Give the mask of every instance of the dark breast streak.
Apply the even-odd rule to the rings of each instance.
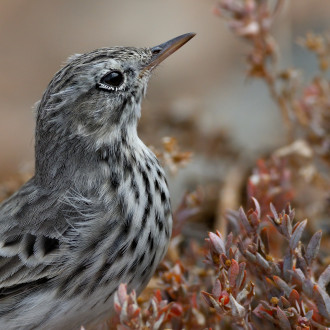
[[[115,144],[110,147],[102,147],[98,152],[99,161],[108,165],[110,170],[109,184],[112,195],[116,196],[116,206],[119,217],[114,228],[104,228],[104,236],[89,246],[94,252],[94,257],[104,261],[93,270],[94,275],[87,282],[81,279],[87,267],[92,264],[83,259],[73,272],[70,279],[71,285],[74,277],[81,280],[75,282],[85,284],[76,287],[73,294],[79,294],[83,290],[86,296],[93,294],[100,286],[106,295],[100,297],[103,303],[107,302],[113,295],[120,283],[127,283],[129,289],[135,289],[139,294],[148,282],[158,264],[166,252],[172,229],[172,223],[170,201],[165,176],[155,156],[148,151],[141,150],[140,154],[119,143]],[[104,252],[101,256],[98,253],[100,245]],[[109,219],[109,226],[114,221]]]

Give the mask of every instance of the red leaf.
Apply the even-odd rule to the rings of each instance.
[[[288,298],[290,303],[294,308],[296,304],[296,300],[298,303],[300,300],[300,296],[298,292],[294,289],[293,289],[290,294]]]
[[[220,233],[218,231],[218,235],[215,234],[211,232],[209,232],[209,236],[211,245],[214,250],[219,254],[224,254],[226,253],[225,246]],[[219,235],[221,236],[218,236]]]
[[[256,211],[258,217],[260,218],[261,215],[261,211],[259,203],[256,198],[252,197],[251,197],[254,203]]]
[[[173,303],[171,307],[170,313],[175,316],[178,317],[183,314],[183,309],[181,305],[177,303]]]
[[[323,288],[324,290],[326,286],[327,286],[330,281],[330,265],[327,266],[327,267],[320,276],[318,282],[319,286]]]
[[[281,329],[287,330],[291,330],[291,326],[289,321],[284,311],[282,311],[277,305],[277,316],[279,320],[279,325]]]
[[[219,301],[222,305],[226,305],[228,304],[230,300],[229,295],[227,292],[228,291],[222,291],[222,292],[218,300],[219,300]]]
[[[154,296],[158,303],[160,303],[162,300],[161,291],[160,290],[156,290],[155,294],[154,295]]]
[[[296,248],[299,242],[303,232],[307,224],[307,220],[305,219],[304,221],[300,222],[294,227],[292,237],[291,235],[290,243],[290,247],[293,251]]]
[[[229,283],[230,287],[235,288],[235,284],[237,276],[239,273],[239,266],[236,260],[234,259],[231,260],[231,265],[229,269]]]
[[[316,257],[319,251],[322,234],[322,231],[317,231],[312,237],[309,242],[308,247],[307,245],[306,251],[305,258],[308,264],[310,265],[311,263]]]

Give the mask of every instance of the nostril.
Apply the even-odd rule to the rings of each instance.
[[[160,48],[153,48],[152,51],[153,55],[156,55],[160,53],[162,49]]]

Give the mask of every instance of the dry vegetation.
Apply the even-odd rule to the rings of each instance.
[[[174,214],[174,234],[168,254],[146,292],[138,299],[132,294],[127,293],[125,285],[121,286],[116,295],[117,329],[222,329],[226,328],[249,329],[273,328],[294,329],[324,329],[330,325],[330,305],[329,290],[330,272],[328,248],[329,211],[330,83],[326,76],[330,63],[330,37],[310,33],[304,38],[298,39],[298,44],[316,55],[319,65],[319,70],[310,82],[303,81],[301,72],[296,68],[281,69],[277,67],[278,47],[270,32],[284,1],[224,0],[219,2],[214,11],[221,18],[226,20],[228,26],[234,34],[248,42],[250,49],[246,57],[248,78],[263,79],[282,115],[287,134],[287,145],[272,151],[268,157],[256,160],[248,176],[236,166],[219,187],[220,193],[201,188],[185,196],[181,204]],[[205,244],[197,240],[189,239],[189,231],[184,228],[205,222],[205,214],[212,214],[211,229],[215,225],[215,232],[210,232]],[[225,136],[218,140],[213,136],[208,138],[208,145],[214,146],[214,153],[219,152],[217,145],[225,145],[220,153],[233,162],[236,151],[230,144]],[[179,157],[171,156],[171,148],[166,145],[164,162],[174,169],[189,157],[185,152]],[[228,211],[225,222],[217,213],[217,205],[223,213],[224,206],[236,205],[238,200],[244,206],[237,211]],[[209,203],[212,198],[216,200],[220,197],[221,201]],[[214,207],[211,212],[204,209]]]

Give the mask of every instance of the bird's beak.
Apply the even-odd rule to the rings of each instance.
[[[151,48],[153,55],[150,62],[142,68],[141,74],[142,73],[147,70],[151,70],[153,69],[169,56],[181,47],[196,35],[195,33],[187,33],[170,40],[157,46]]]

